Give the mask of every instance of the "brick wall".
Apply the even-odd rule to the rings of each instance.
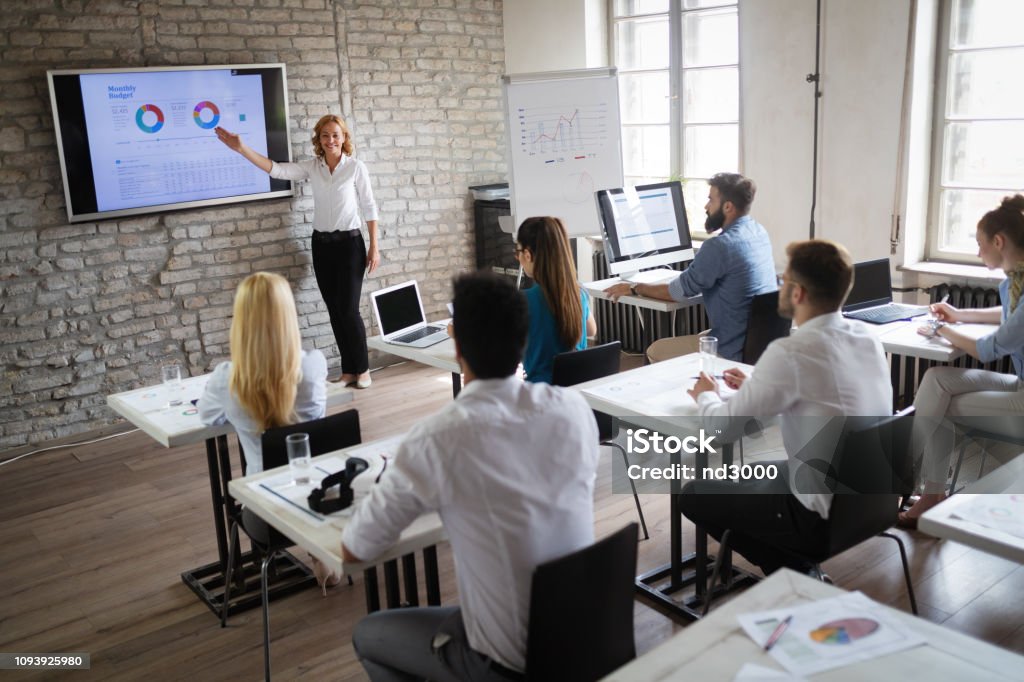
[[[206,372],[227,356],[232,294],[242,277],[259,269],[280,272],[294,284],[305,346],[321,348],[337,370],[337,350],[313,276],[309,248],[313,204],[306,188],[295,198],[73,225],[68,225],[45,73],[47,69],[194,64],[285,62],[288,69],[293,159],[309,158],[308,132],[322,112],[341,112],[353,129],[357,157],[367,162],[380,209],[382,265],[363,292],[411,278],[419,279],[429,313],[443,310],[451,273],[472,267],[472,214],[467,185],[503,181],[505,173],[500,77],[504,70],[501,0],[187,0],[23,0],[4,4],[0,19],[0,336],[0,449],[71,435],[117,421],[105,404],[105,395],[157,382],[161,361],[179,360],[192,375]]]

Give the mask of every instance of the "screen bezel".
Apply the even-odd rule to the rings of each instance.
[[[893,302],[892,292],[891,265],[889,258],[881,258],[854,264],[854,281],[842,308],[842,312],[852,312]],[[872,274],[884,274],[888,288],[887,293],[876,298],[863,300],[851,303],[850,298],[856,289],[859,280],[863,284],[863,276],[865,269]],[[860,271],[861,277],[857,276]]]
[[[598,213],[601,225],[604,250],[610,274],[617,275],[634,272],[642,269],[663,266],[693,260],[694,252],[685,207],[681,181],[669,181],[635,186],[635,191],[640,192],[669,188],[672,198],[680,244],[674,247],[650,251],[635,255],[620,255],[619,244],[615,226],[614,213],[611,208],[611,196],[624,194],[624,188],[619,188],[599,191],[595,194],[598,206]]]
[[[256,193],[101,211],[97,207],[89,143],[78,76],[96,74],[123,74],[149,72],[188,72],[208,70],[223,70],[278,75],[269,85],[264,81],[264,103],[266,108],[268,157],[291,162],[290,121],[286,67],[285,63],[267,63],[263,64],[205,65],[132,68],[70,69],[46,71],[65,198],[66,210],[69,223],[86,222],[194,208],[241,203],[260,200],[295,196],[295,189],[291,181],[271,179],[269,191]],[[270,109],[266,105],[276,100],[283,104],[283,120],[273,115],[277,108]],[[71,163],[78,177],[74,190],[70,184],[68,168]],[[79,136],[78,145],[67,150],[64,141]],[[58,102],[58,89],[63,94],[62,100]],[[268,127],[274,118],[274,130]],[[77,189],[87,185],[85,193]],[[76,87],[79,95],[74,97]]]

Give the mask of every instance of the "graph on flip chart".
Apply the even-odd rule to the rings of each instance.
[[[621,187],[623,182],[617,76],[613,68],[505,77],[506,120],[510,165],[509,175],[513,214],[517,223],[530,216],[553,215],[563,219],[570,234],[574,236],[600,233],[594,193],[599,190]]]

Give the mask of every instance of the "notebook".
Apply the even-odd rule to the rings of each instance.
[[[842,312],[845,317],[876,324],[883,324],[899,320],[907,320],[927,313],[927,306],[914,306],[892,303],[892,286],[889,259],[884,258],[854,264],[854,284],[846,301],[842,308]]]
[[[423,348],[436,344],[448,338],[445,324],[426,324],[417,282],[412,280],[407,282],[376,291],[371,293],[371,300],[375,315],[383,340],[392,344]]]

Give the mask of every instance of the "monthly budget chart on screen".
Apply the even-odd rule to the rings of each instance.
[[[264,156],[268,155],[262,76],[258,73],[237,73],[232,69],[187,71],[150,71],[82,74],[79,79],[98,211],[106,211],[268,192],[271,188],[270,177],[219,141],[213,128],[221,126],[241,135],[248,146]]]

